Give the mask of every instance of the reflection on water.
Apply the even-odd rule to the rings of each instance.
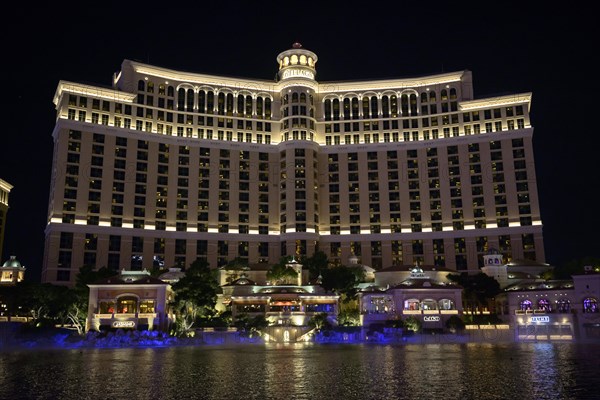
[[[437,399],[576,399],[597,398],[596,387],[600,387],[597,361],[600,357],[600,345],[590,345],[539,343],[505,344],[353,345],[329,345],[299,344],[186,347],[134,349],[103,349],[0,352],[0,399],[180,399],[185,398],[208,399]]]

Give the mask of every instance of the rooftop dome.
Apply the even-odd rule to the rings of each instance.
[[[24,268],[21,264],[16,258],[16,256],[10,256],[10,259],[5,262],[2,266],[2,268]]]
[[[253,281],[249,279],[245,273],[242,273],[240,277],[232,282],[231,283],[230,285],[233,286],[241,286],[248,285],[252,286],[257,284]]]
[[[316,63],[318,59],[316,54],[304,48],[300,42],[294,42],[292,48],[281,53],[277,57],[277,62],[279,66],[278,78],[282,80],[289,79],[303,79],[314,80],[316,73]]]
[[[173,267],[175,268],[168,268],[170,269],[166,272],[158,276],[159,279],[166,282],[174,283],[178,281],[183,277],[185,276],[185,272],[182,271],[181,268],[177,268]]]

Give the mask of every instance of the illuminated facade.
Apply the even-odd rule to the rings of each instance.
[[[573,275],[572,279],[560,280],[547,280],[538,276],[509,286],[500,295],[496,296],[496,308],[500,316],[515,327],[515,340],[563,340],[598,341],[600,337],[600,268],[588,266],[585,273]]]
[[[317,56],[299,45],[278,55],[279,72],[276,81],[232,78],[181,72],[125,60],[110,88],[60,81],[54,100],[57,112],[54,140],[54,158],[42,281],[73,284],[78,269],[85,263],[114,269],[187,266],[198,257],[205,257],[214,269],[239,256],[251,263],[275,263],[284,255],[311,255],[318,247],[336,264],[354,255],[376,270],[395,265],[433,265],[453,270],[478,269],[488,246],[498,249],[508,259],[544,260],[542,230],[533,160],[530,93],[475,99],[470,70],[408,79],[322,83],[315,80]]]
[[[332,324],[337,324],[338,305],[339,295],[328,293],[321,287],[320,282],[308,282],[308,271],[304,270],[301,264],[293,259],[285,265],[297,271],[297,277],[284,282],[270,282],[267,277],[266,271],[259,269],[245,268],[240,270],[220,268],[218,272],[222,293],[218,294],[217,310],[224,311],[229,308],[234,319],[243,313],[251,317],[260,315],[265,317],[271,325],[282,326],[307,326],[310,319],[318,314],[325,313]]]
[[[89,289],[88,313],[86,321],[86,331],[91,329],[97,331],[109,329],[133,329],[166,331],[174,319],[169,310],[169,303],[172,299],[172,290],[170,284],[152,276],[146,271],[121,271],[118,275],[98,281],[88,285]]]
[[[0,260],[4,259],[3,258],[3,246],[5,230],[6,221],[6,217],[9,206],[8,205],[8,200],[9,194],[13,186],[4,180],[0,179]]]
[[[424,329],[444,329],[446,322],[452,316],[459,316],[463,315],[462,292],[462,287],[449,281],[446,277],[451,271],[416,266],[411,269],[392,267],[375,272],[375,280],[373,284],[362,289],[359,293],[360,313],[361,325],[366,326],[391,320],[405,319],[409,317],[414,317],[420,321]]]
[[[20,282],[24,281],[25,272],[26,268],[17,260],[15,256],[11,256],[0,268],[0,285],[15,285]]]

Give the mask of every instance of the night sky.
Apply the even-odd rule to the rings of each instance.
[[[54,2],[45,9],[28,3],[3,7],[2,42],[5,96],[3,125],[0,138],[0,177],[15,186],[10,193],[3,261],[13,254],[28,268],[27,279],[39,281],[43,255],[53,145],[51,136],[55,121],[53,98],[59,79],[110,87],[112,76],[125,58],[176,70],[237,77],[273,79],[277,70],[276,56],[297,41],[318,55],[317,81],[362,80],[410,77],[469,69],[473,74],[475,97],[533,92],[531,114],[537,179],[545,241],[546,261],[555,266],[588,256],[600,257],[596,227],[600,221],[596,213],[597,198],[593,193],[600,183],[595,153],[599,141],[595,118],[599,112],[592,110],[599,88],[594,58],[598,50],[596,21],[592,21],[593,11],[582,9],[536,9],[525,2],[479,2],[474,7],[452,2],[439,9],[433,2],[391,2],[389,7],[374,2],[340,3],[281,2],[273,3],[223,1],[223,5],[153,8],[148,1],[134,6],[101,1],[101,8],[87,9],[76,3]]]

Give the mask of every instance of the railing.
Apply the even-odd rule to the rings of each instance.
[[[22,322],[22,323],[31,321],[34,319],[31,317],[20,317],[12,316],[14,317],[10,317],[10,322]],[[0,317],[0,322],[8,322],[9,320],[7,316],[4,316]]]
[[[571,310],[551,310],[537,309],[533,309],[523,310],[517,309],[516,311],[515,309],[515,314],[563,314],[567,314],[571,313]]]
[[[459,311],[455,309],[446,310],[444,309],[435,309],[433,310],[402,310],[402,314],[409,315],[417,315],[424,314],[422,315],[449,314],[459,314]]]
[[[103,319],[110,319],[117,318],[121,319],[130,318],[156,318],[158,314],[154,313],[93,313],[94,318]]]

